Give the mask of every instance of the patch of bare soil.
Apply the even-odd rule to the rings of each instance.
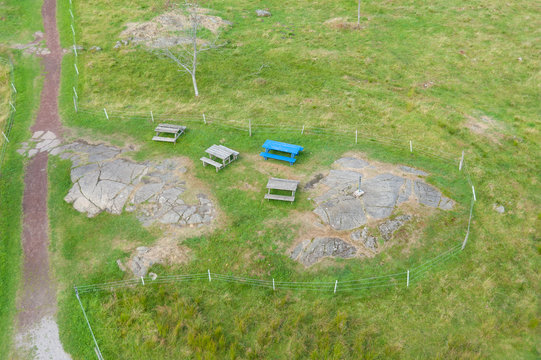
[[[485,115],[475,116],[470,115],[466,115],[466,119],[465,126],[474,134],[483,136],[496,143],[500,143],[500,141],[504,136],[502,132],[503,128],[502,124],[496,120],[490,117]]]
[[[120,33],[120,37],[135,43],[142,43],[153,48],[164,48],[189,42],[190,38],[184,33],[192,28],[192,24],[189,15],[179,10],[175,10],[160,15],[149,21],[140,23],[134,22],[126,24],[126,29]],[[232,23],[217,16],[208,15],[209,9],[198,8],[198,19],[200,26],[216,34],[222,29],[233,24]]]
[[[132,257],[126,262],[127,269],[121,261],[117,260],[118,265],[123,272],[129,269],[132,274],[138,277],[146,276],[150,267],[156,264],[167,265],[174,265],[186,263],[189,261],[190,249],[185,246],[179,245],[177,237],[168,236],[159,240],[150,247],[142,246],[137,248]]]
[[[355,22],[349,22],[346,18],[338,17],[337,18],[333,18],[326,21],[323,24],[328,27],[332,29],[341,30],[353,30],[366,28],[363,24],[359,25]]]

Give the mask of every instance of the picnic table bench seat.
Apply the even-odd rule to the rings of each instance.
[[[217,172],[222,168],[223,168],[223,164],[215,161],[206,157],[201,157],[200,159],[203,163],[204,167],[207,164],[211,165],[215,167]]]
[[[261,152],[260,155],[261,156],[265,158],[266,161],[268,159],[266,158],[271,158],[288,162],[291,164],[293,164],[296,160],[296,158],[279,155],[267,152]]]
[[[295,196],[280,195],[267,193],[268,194],[265,194],[264,198],[268,200],[275,200],[288,201],[292,202],[295,200]]]

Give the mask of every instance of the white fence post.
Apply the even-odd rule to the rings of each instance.
[[[463,166],[464,156],[464,151],[463,149],[461,159],[459,165],[459,171],[461,171]]]
[[[16,109],[14,105],[13,105],[11,101],[9,101],[9,104],[13,110],[14,111],[16,111]]]
[[[77,104],[75,96],[73,98],[75,112],[77,113],[78,111]]]
[[[78,55],[76,48],[76,46],[74,43],[73,47],[76,58]]]
[[[78,94],[77,93],[75,87],[73,87],[73,91],[76,98],[78,98]]]
[[[301,131],[301,135],[303,135],[305,127],[305,126],[304,124]]]
[[[337,289],[338,280],[336,280],[335,283],[334,289],[334,293],[336,293]]]
[[[410,277],[410,272],[408,268],[407,273],[407,287],[409,287]]]
[[[105,114],[105,115],[107,119],[108,121],[109,119],[109,117],[107,112],[105,108],[103,109]]]
[[[203,117],[204,124],[207,124],[206,119],[206,117],[204,113],[203,114],[202,113]]]
[[[12,81],[11,84],[11,85],[15,93],[17,93],[17,90]]]
[[[358,130],[356,130],[355,133],[355,142],[357,145],[358,141]]]
[[[249,119],[249,135],[251,138],[252,134],[251,123],[251,119]]]
[[[409,143],[410,147],[410,151],[412,154],[412,142],[410,139]]]
[[[72,32],[75,37],[75,31],[73,25],[74,24],[69,25],[71,26]]]
[[[275,281],[273,277],[273,291],[275,291]]]
[[[145,283],[142,275],[141,277],[142,284],[144,287]]]
[[[476,196],[474,187],[472,184],[472,190],[474,201],[476,201]]]
[[[73,13],[71,9],[69,9],[70,14],[72,18],[73,20],[74,18],[74,17]]]
[[[152,109],[150,112],[152,123],[154,123],[154,119]]]
[[[3,131],[2,130],[2,134],[6,141],[9,143],[9,140]]]
[[[209,268],[208,270],[208,274],[209,282],[211,282],[211,274]]]
[[[74,67],[76,71],[76,74],[79,75],[79,73],[78,68],[76,64],[74,64]]]

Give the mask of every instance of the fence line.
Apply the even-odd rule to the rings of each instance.
[[[15,84],[13,64],[11,61],[0,57],[0,63],[9,66],[10,77],[8,86],[11,88],[10,98],[9,98],[7,106],[8,108],[6,122],[2,131],[3,138],[2,145],[0,151],[0,178],[4,173],[2,169],[6,151],[9,144],[9,139],[13,125],[15,112],[16,112],[16,98],[17,92]]]
[[[254,133],[278,132],[294,134],[338,137],[342,139],[351,137],[351,141],[357,143],[361,139],[395,147],[402,150],[458,165],[469,185],[473,186],[463,151],[461,156],[423,146],[419,139],[386,137],[378,136],[374,126],[370,132],[364,131],[359,133],[357,129],[334,129],[303,125],[282,127],[264,123],[256,124],[253,120],[225,119],[207,114],[164,114],[156,113],[151,109],[145,112],[131,112],[112,109],[99,111],[81,106],[80,101],[81,92],[77,93],[80,73],[76,43],[76,24],[72,1],[69,0],[69,12],[71,16],[71,27],[73,38],[74,68],[73,101],[74,109],[78,116],[103,116],[108,119],[131,120],[142,120],[141,125],[147,126],[146,121],[150,124],[161,121],[213,125],[228,129],[245,132],[251,136]],[[162,284],[202,281],[209,283],[215,281],[270,289],[274,291],[285,290],[311,291],[340,293],[378,288],[403,286],[408,287],[439,265],[449,260],[464,250],[470,233],[470,228],[473,215],[474,201],[472,196],[470,211],[466,233],[464,240],[425,262],[397,273],[356,279],[344,280],[336,279],[328,281],[312,282],[279,281],[274,278],[266,279],[250,278],[228,274],[213,273],[209,269],[206,273],[157,276],[157,278],[146,277],[95,284],[75,286],[75,292],[95,344],[95,351],[98,359],[103,359],[102,355],[80,299],[80,294]],[[0,164],[0,172],[6,145],[4,142]],[[10,110],[10,121],[8,138],[14,111]],[[415,149],[413,149],[412,140],[415,140]],[[366,127],[366,122],[362,123]]]

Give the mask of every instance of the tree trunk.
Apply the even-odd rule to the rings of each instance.
[[[197,84],[195,73],[192,73],[192,79],[195,95],[197,98],[199,95]]]

